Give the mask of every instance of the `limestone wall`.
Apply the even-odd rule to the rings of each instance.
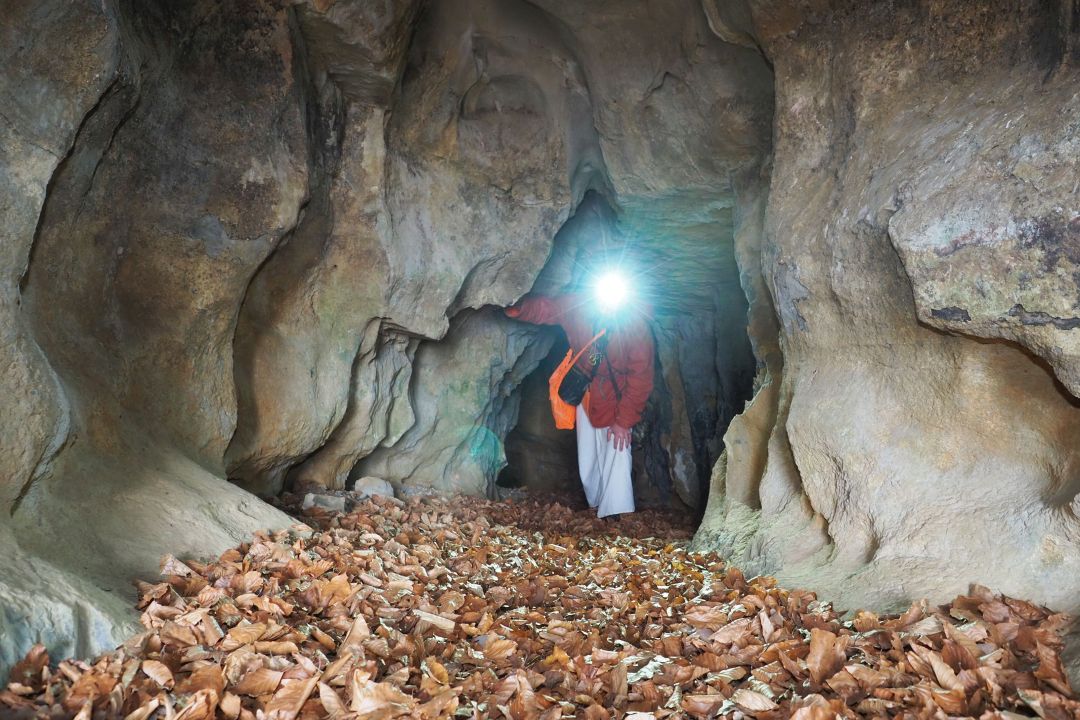
[[[778,335],[764,321],[752,323],[759,358],[767,362],[753,403],[728,433],[726,459],[718,467],[700,544],[730,549],[741,563],[820,590],[846,607],[902,605],[917,597],[945,600],[974,581],[1073,611],[1077,610],[1077,447],[1080,417],[1073,376],[1076,359],[1071,318],[1080,310],[1072,255],[1078,221],[1075,24],[1064,7],[1031,3],[820,3],[754,2],[753,31],[770,58],[776,74],[775,147],[766,207],[749,202],[745,233],[736,234],[740,264],[757,315],[775,307]],[[778,339],[783,361],[770,350]]]

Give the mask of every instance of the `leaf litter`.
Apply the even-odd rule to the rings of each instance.
[[[782,589],[772,577],[748,578],[714,554],[690,552],[685,518],[649,510],[608,523],[559,503],[534,499],[516,503],[425,496],[407,499],[370,498],[345,515],[312,508],[302,516],[308,524],[256,537],[209,563],[166,557],[160,582],[138,582],[143,633],[93,661],[66,660],[54,665],[43,647],[35,646],[13,669],[0,697],[0,718],[227,720],[504,718],[508,720],[709,718],[818,720],[863,717],[932,718],[1077,718],[1080,710],[1060,659],[1067,616],[977,586],[940,608],[921,601],[899,616],[860,611],[847,621],[810,591]]]

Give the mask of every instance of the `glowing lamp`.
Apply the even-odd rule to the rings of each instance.
[[[630,292],[629,286],[623,275],[617,271],[612,270],[601,274],[595,282],[594,293],[597,303],[604,312],[613,312],[619,309],[628,299]]]

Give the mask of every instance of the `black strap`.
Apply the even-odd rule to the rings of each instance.
[[[609,338],[606,332],[596,343],[596,348],[601,357],[595,364],[591,364],[590,372],[588,378],[590,386],[598,373],[599,367],[602,362],[607,364],[609,377],[616,399],[617,403],[620,403],[622,394],[618,386],[613,368],[607,350]],[[596,331],[595,325],[593,330]]]
[[[617,403],[621,403],[622,394],[617,382],[613,367],[611,363],[607,350],[609,339],[609,333],[605,333],[603,337],[597,342],[596,346],[602,357],[593,367],[589,379],[590,384],[598,372],[601,361],[607,365],[609,378],[616,398]],[[596,326],[594,326],[594,332],[596,332]]]
[[[605,354],[605,359],[608,369],[609,378],[616,398],[617,403],[621,403],[621,399],[622,395],[618,385],[610,358]]]

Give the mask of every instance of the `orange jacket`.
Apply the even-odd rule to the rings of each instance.
[[[576,351],[588,343],[601,328],[607,327],[607,359],[601,363],[590,386],[590,396],[587,408],[591,424],[597,428],[605,428],[615,424],[630,429],[640,420],[653,386],[654,376],[654,348],[651,330],[643,317],[636,313],[612,326],[597,324],[595,330],[589,310],[589,301],[581,295],[568,294],[555,297],[529,295],[505,312],[511,317],[535,324],[561,325],[566,333],[571,347]],[[615,392],[613,382],[617,385],[619,392]]]

